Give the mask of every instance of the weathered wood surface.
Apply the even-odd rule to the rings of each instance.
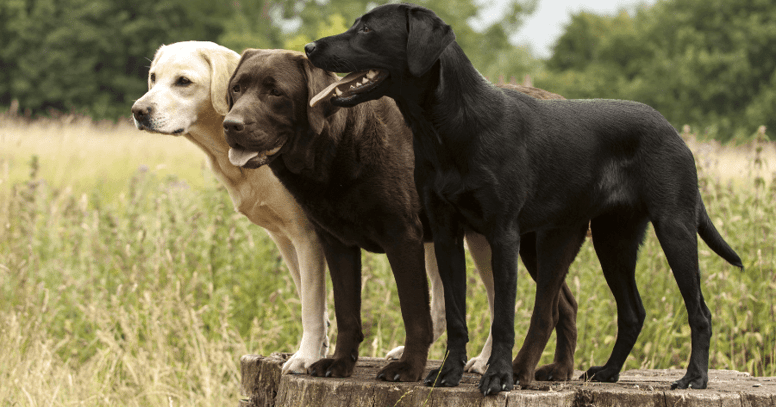
[[[632,370],[622,373],[618,383],[587,383],[577,380],[566,382],[538,382],[538,390],[516,390],[496,396],[483,397],[476,388],[480,375],[466,373],[459,387],[430,389],[421,383],[391,383],[375,380],[377,371],[388,362],[381,359],[361,358],[352,377],[346,379],[314,378],[307,375],[280,375],[280,368],[288,355],[274,354],[268,357],[247,354],[241,358],[242,374],[242,392],[247,397],[239,402],[239,407],[294,407],[298,406],[359,407],[419,406],[440,407],[532,407],[536,406],[565,407],[620,406],[643,407],[776,407],[776,377],[754,377],[736,371],[714,370],[709,372],[710,382],[707,390],[670,390],[670,383],[684,375],[682,370]],[[437,367],[440,361],[429,361],[427,368]]]

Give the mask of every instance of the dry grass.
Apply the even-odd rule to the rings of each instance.
[[[239,398],[239,357],[245,353],[293,352],[301,335],[299,300],[275,247],[265,233],[234,212],[226,192],[205,169],[203,155],[186,140],[142,133],[126,125],[94,125],[85,121],[24,123],[0,116],[0,350],[0,406],[185,405],[234,405]],[[715,318],[710,367],[743,370],[758,375],[776,375],[776,250],[773,239],[776,228],[776,185],[771,174],[776,163],[772,142],[735,147],[697,143],[688,131],[684,136],[696,151],[705,203],[717,227],[745,261],[745,273],[727,265],[703,244],[699,245],[704,294]],[[655,236],[650,232],[641,252],[637,276],[648,318],[625,368],[683,368],[689,355],[689,330],[682,301]],[[616,334],[615,305],[590,244],[586,242],[571,269],[568,283],[579,300],[577,369],[606,362]],[[379,357],[402,341],[404,332],[390,269],[384,256],[368,254],[364,258],[363,315],[366,336],[360,354]],[[468,313],[471,355],[477,352],[486,338],[490,322],[484,291],[473,270],[470,274]],[[516,329],[518,349],[532,310],[534,286],[521,266],[518,288]],[[430,358],[443,358],[444,338],[432,347]],[[555,342],[552,338],[541,362],[551,362]],[[336,338],[336,323],[329,332]]]

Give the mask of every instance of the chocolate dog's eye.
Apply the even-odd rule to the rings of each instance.
[[[273,96],[282,96],[282,92],[281,92],[277,89],[276,88],[272,88],[269,93]]]
[[[231,90],[235,93],[239,93],[241,90],[241,88],[239,84],[237,84],[233,86]]]

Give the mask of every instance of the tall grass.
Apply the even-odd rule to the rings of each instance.
[[[294,287],[275,247],[265,232],[234,212],[226,192],[204,168],[202,155],[185,140],[141,133],[129,128],[76,123],[25,124],[4,119],[0,124],[0,350],[0,405],[230,405],[239,400],[239,357],[246,353],[292,352],[301,337],[300,306]],[[728,265],[700,242],[703,293],[714,317],[710,367],[747,371],[757,375],[776,375],[776,256],[773,238],[776,221],[776,183],[767,172],[772,144],[761,141],[746,147],[743,176],[721,176],[714,157],[696,149],[704,201],[718,229],[744,260],[745,272]],[[649,318],[625,368],[684,368],[691,349],[685,307],[659,245],[651,231],[640,253],[637,277]],[[616,336],[616,308],[591,244],[586,242],[566,280],[579,300],[577,369],[606,362]],[[366,337],[360,354],[379,357],[402,342],[404,335],[393,278],[384,255],[364,254],[363,317]],[[470,333],[469,355],[476,354],[486,338],[490,321],[483,287],[472,270],[469,279],[468,317]],[[533,308],[534,285],[521,266],[517,299],[516,350],[521,344]],[[430,358],[443,358],[444,337],[432,347]],[[555,344],[552,338],[541,363],[550,363]],[[329,333],[336,337],[335,323]]]

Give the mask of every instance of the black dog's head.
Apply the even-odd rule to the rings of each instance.
[[[455,38],[452,28],[430,10],[413,4],[387,4],[376,8],[358,18],[352,27],[342,34],[323,38],[305,46],[306,55],[316,67],[335,72],[352,72],[335,86],[331,86],[322,92],[311,102],[329,98],[335,106],[352,106],[390,94],[393,83],[400,83],[407,77],[421,77],[432,68],[442,53]]]
[[[230,110],[224,118],[223,125],[227,141],[230,146],[229,159],[233,165],[248,168],[255,168],[268,164],[279,156],[293,156],[299,167],[307,165],[312,156],[303,146],[309,138],[322,133],[338,109],[327,102],[320,103],[314,108],[309,107],[310,99],[331,83],[336,81],[336,75],[314,67],[301,53],[282,50],[267,50],[249,49],[244,52],[229,82],[227,98]]]

